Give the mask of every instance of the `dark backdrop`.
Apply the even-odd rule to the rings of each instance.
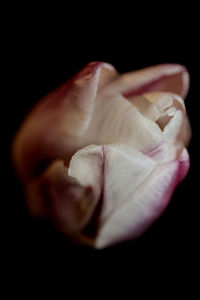
[[[16,16],[14,9],[8,19],[9,29],[5,34],[5,40],[4,44],[5,53],[2,57],[2,63],[5,63],[6,93],[2,101],[3,107],[1,114],[3,122],[2,131],[5,135],[1,145],[7,151],[2,158],[4,179],[3,184],[2,202],[6,204],[6,209],[2,210],[2,214],[5,219],[3,226],[6,236],[7,263],[10,276],[18,277],[20,273],[29,274],[34,270],[38,274],[46,274],[46,269],[53,277],[52,267],[60,268],[65,274],[65,278],[71,278],[76,281],[83,279],[86,273],[90,280],[94,279],[101,270],[105,276],[122,278],[124,274],[131,273],[131,278],[135,273],[141,279],[145,276],[150,276],[152,270],[159,270],[163,272],[172,271],[170,276],[188,278],[197,267],[198,260],[199,212],[198,172],[199,159],[198,155],[199,143],[199,59],[198,55],[199,49],[197,42],[198,22],[191,12],[179,10],[170,10],[163,14],[164,8],[158,13],[151,14],[145,6],[145,11],[127,8],[115,16],[115,10],[106,12],[106,9],[91,10],[78,17],[75,9],[48,13],[44,10],[39,10],[30,15],[31,9]],[[120,73],[156,64],[169,62],[184,64],[188,69],[191,76],[191,88],[186,101],[186,105],[193,130],[193,137],[189,150],[191,157],[191,168],[187,177],[176,190],[168,207],[160,219],[139,239],[100,251],[69,245],[66,239],[53,228],[51,224],[33,219],[28,215],[25,207],[22,189],[16,177],[9,159],[10,147],[13,138],[22,120],[34,103],[47,93],[69,78],[89,62],[98,60],[107,61],[114,65]],[[167,284],[171,285],[171,278]]]

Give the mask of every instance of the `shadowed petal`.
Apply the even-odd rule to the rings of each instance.
[[[189,123],[186,114],[185,106],[182,98],[176,94],[163,92],[154,92],[152,93],[146,93],[142,95],[134,97],[129,100],[132,104],[138,108],[141,113],[146,117],[156,122],[159,126],[163,132],[164,140],[177,148],[183,149],[181,148],[188,144],[191,136],[191,131]]]
[[[102,146],[93,146],[91,145],[78,151],[72,158],[70,162],[69,169],[67,169],[63,162],[64,161],[56,160],[40,175],[39,179],[30,179],[27,190],[28,206],[31,212],[36,215],[49,217],[49,215],[53,218],[59,228],[67,234],[76,233],[84,228],[89,221],[100,198],[102,188],[103,172],[103,161]]]

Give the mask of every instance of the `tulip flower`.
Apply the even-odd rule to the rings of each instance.
[[[99,249],[124,241],[137,238],[160,216],[169,202],[175,188],[185,177],[189,168],[189,156],[186,149],[191,133],[183,99],[187,96],[189,85],[189,76],[185,67],[177,64],[163,64],[120,75],[111,64],[100,62],[91,62],[71,79],[39,101],[25,119],[13,143],[13,158],[15,166],[24,188],[28,209],[33,215],[44,218],[50,218],[59,229],[72,241],[92,246]]]

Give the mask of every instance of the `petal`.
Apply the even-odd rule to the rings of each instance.
[[[133,105],[137,107],[144,116],[153,120],[157,123],[163,132],[165,141],[177,147],[182,149],[182,147],[187,145],[190,139],[191,135],[191,131],[190,127],[186,113],[185,106],[182,98],[175,94],[171,93],[157,92],[151,93],[146,93],[142,95],[134,97],[129,100]]]
[[[152,103],[153,103],[156,105],[160,112],[164,112],[167,108],[174,107],[185,112],[185,105],[183,99],[178,95],[170,92],[153,92],[149,93],[145,93],[144,96],[147,99]]]
[[[68,175],[81,185],[92,190],[95,201],[93,203],[97,204],[97,201],[102,201],[101,208],[98,215],[95,216],[96,220],[95,225],[96,227],[92,235],[88,235],[87,230],[82,232],[82,233],[77,239],[82,242],[92,245],[98,236],[98,228],[101,232],[101,226],[115,211],[119,209],[129,201],[133,194],[150,174],[157,164],[154,161],[138,151],[123,144],[116,144],[114,145],[90,145],[79,150],[75,154],[72,158],[69,166]],[[68,222],[69,216],[66,213],[66,225],[63,217],[63,227],[65,232],[68,233],[69,221]],[[93,216],[95,212],[95,205],[91,205],[90,208],[93,208]],[[66,209],[61,206],[61,210],[63,213]],[[55,178],[60,181],[58,173]],[[83,199],[80,199],[80,206]],[[63,192],[59,192],[62,196]],[[68,202],[68,196],[66,200]]]
[[[145,231],[158,217],[162,213],[169,201],[176,186],[184,177],[188,170],[189,163],[186,159],[184,162],[178,160],[159,165],[156,166],[147,159],[142,160],[137,156],[131,156],[131,159],[125,160],[122,156],[120,160],[118,154],[115,161],[115,154],[117,150],[112,147],[113,155],[112,153],[113,159],[109,165],[116,170],[109,170],[108,172],[104,194],[105,195],[104,202],[109,203],[108,199],[113,202],[113,206],[106,218],[104,218],[100,227],[98,235],[94,242],[94,246],[97,248],[103,248],[109,245],[137,237]],[[135,186],[134,181],[139,180],[139,181]],[[138,174],[141,175],[141,179],[136,179],[138,178]],[[126,180],[122,181],[125,176]]]
[[[143,113],[144,117],[151,119],[152,121],[156,121],[159,118],[160,112],[156,104],[152,103],[145,95],[138,95],[140,96],[136,96],[128,100],[135,106],[136,106],[141,113],[142,115]]]
[[[84,138],[84,142],[87,144],[95,143],[96,144],[106,144],[121,143],[126,144],[131,147],[141,150],[149,149],[159,145],[163,142],[163,136],[162,132],[157,124],[151,120],[142,115],[137,107],[135,106],[129,101],[120,94],[100,94],[97,98],[95,105],[91,122],[85,134]]]
[[[55,158],[64,159],[67,152],[70,158],[76,148],[79,146],[79,138],[87,128],[90,121],[94,103],[98,89],[102,89],[106,83],[116,77],[116,71],[112,66],[106,63],[95,62],[89,64],[73,78],[51,93],[43,98],[30,113],[24,122],[21,129],[16,137],[13,147],[14,157],[20,175],[24,177],[33,173],[40,168],[41,164],[45,164]]]
[[[127,202],[132,196],[139,187],[144,181],[151,173],[157,164],[151,159],[135,149],[131,148],[124,144],[115,144],[111,145],[103,145],[104,161],[104,186],[103,197],[104,197],[102,209],[101,218],[102,223],[106,221],[113,212],[117,210]]]
[[[182,112],[178,110],[179,111],[176,111],[174,115],[169,122],[165,127],[163,132],[167,141],[172,142],[170,143],[175,144],[177,137],[180,131],[184,116],[183,116]]]
[[[102,203],[98,218],[96,225],[97,235],[89,236],[83,232],[79,239],[84,243],[92,245],[96,245],[96,240],[98,240],[98,236],[101,231],[101,228],[104,224],[112,215],[129,201],[135,192],[140,186],[146,178],[150,175],[156,164],[153,160],[144,155],[138,151],[123,144],[115,144],[111,145],[95,146],[92,145],[79,150],[74,156],[70,164],[70,168],[73,167],[73,173],[79,181],[85,184],[85,182],[89,183],[94,182],[94,178],[99,177],[98,171],[101,175],[103,179],[95,181],[99,184],[101,181],[102,195]],[[91,176],[88,170],[94,166],[96,174],[95,176],[93,171]],[[99,169],[95,167],[98,165]]]
[[[100,198],[103,182],[103,151],[102,146],[98,145],[90,145],[88,146],[83,148],[77,151],[73,156],[70,162],[68,171],[68,175],[71,177],[76,179],[82,186],[86,187],[90,187],[93,189],[95,196],[96,200]]]
[[[189,87],[189,75],[185,67],[181,65],[177,64],[163,64],[154,66],[131,72],[123,74],[117,79],[109,84],[110,88],[123,94],[125,97],[130,98],[136,95],[147,93],[155,91],[160,92],[158,91],[172,92],[179,95],[184,98],[186,97]]]

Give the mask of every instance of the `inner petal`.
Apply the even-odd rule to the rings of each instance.
[[[154,147],[162,143],[163,139],[163,134],[159,127],[155,122],[141,114],[138,108],[129,101],[119,94],[109,95],[104,95],[100,94],[97,98],[94,109],[93,114],[90,125],[86,134],[83,141],[87,144],[100,144],[123,143],[133,148],[140,150],[149,149]]]

